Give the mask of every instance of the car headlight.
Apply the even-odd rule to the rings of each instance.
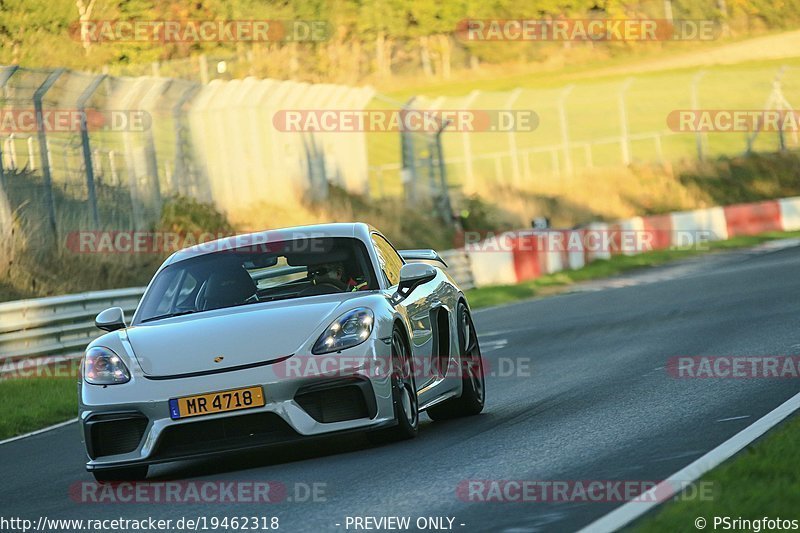
[[[120,357],[110,349],[102,347],[94,347],[87,350],[84,360],[83,369],[83,378],[87,383],[97,385],[108,385],[125,383],[130,380],[130,375],[129,371]]]
[[[371,333],[374,321],[373,312],[367,308],[356,308],[340,316],[323,332],[316,342],[312,350],[312,354],[322,354],[341,350],[355,346],[365,341]]]

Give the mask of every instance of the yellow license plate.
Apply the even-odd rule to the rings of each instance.
[[[170,400],[170,414],[172,419],[176,419],[259,407],[266,405],[262,386],[244,388],[185,397]]]

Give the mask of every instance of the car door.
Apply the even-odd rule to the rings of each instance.
[[[440,283],[435,280],[418,287],[406,298],[397,305],[404,305],[411,323],[411,349],[416,367],[416,386],[419,391],[431,383],[435,378],[432,368],[434,348],[431,309],[440,302],[435,292],[435,287]],[[399,281],[400,269],[405,262],[394,248],[381,234],[373,233],[372,238],[382,274],[386,279],[392,293],[396,292]]]

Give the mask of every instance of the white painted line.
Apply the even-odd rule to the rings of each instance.
[[[499,339],[492,341],[488,341],[481,343],[480,347],[482,353],[486,353],[504,348],[508,343],[507,339]]]
[[[744,448],[800,408],[800,392],[732,437],[642,495],[637,500],[628,502],[581,529],[580,532],[611,532],[620,529],[677,493],[679,488],[688,483],[693,482]]]
[[[715,422],[723,422],[739,420],[743,419],[750,418],[751,415],[741,415],[743,416],[738,416],[720,419]]]
[[[66,426],[75,422],[79,419],[75,418],[70,420],[69,420],[44,428],[25,434],[16,436],[5,440],[0,441],[0,445],[9,443],[26,438],[40,434]]]

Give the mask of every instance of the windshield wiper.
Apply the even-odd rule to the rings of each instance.
[[[172,313],[168,313],[151,317],[146,318],[140,321],[142,323],[168,318],[186,315],[198,312],[197,310],[185,310],[180,312]]]

